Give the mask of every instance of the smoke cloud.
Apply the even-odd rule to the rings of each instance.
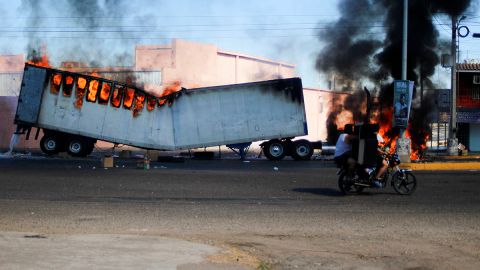
[[[129,8],[127,1],[99,0],[84,0],[80,1],[74,0],[60,1],[49,0],[45,1],[23,0],[17,12],[27,19],[23,25],[28,37],[26,48],[28,53],[27,60],[35,60],[43,49],[49,56],[50,60],[57,61],[53,66],[59,66],[63,60],[83,62],[92,67],[131,65],[133,58],[132,52],[133,45],[140,40],[139,33],[123,31],[125,23],[135,24],[135,20],[126,22],[125,15]],[[43,31],[33,31],[39,29]]]
[[[320,40],[326,44],[317,57],[316,68],[323,73],[333,73],[346,80],[359,81],[371,81],[375,83],[386,81],[390,81],[394,78],[399,78],[401,74],[401,63],[403,20],[403,1],[381,0],[342,0],[339,5],[341,17],[334,25],[318,33]],[[438,39],[439,35],[431,19],[434,13],[444,13],[457,16],[465,11],[472,5],[471,0],[450,1],[444,0],[409,0],[409,18],[408,57],[407,76],[409,80],[414,80],[417,85],[420,74],[427,78],[433,74],[435,68],[439,63],[439,48],[441,44]]]
[[[401,78],[402,35],[403,29],[403,1],[385,0],[342,0],[339,5],[340,19],[329,28],[319,32],[319,39],[327,45],[320,52],[317,58],[316,67],[319,72],[330,74],[335,74],[335,78],[340,78],[348,90],[357,90],[352,86],[371,83],[379,87],[378,100],[380,113],[376,114],[381,118],[375,120],[381,122],[385,116],[381,111],[386,111],[393,106],[393,89],[392,80]],[[434,15],[439,13],[450,16],[458,16],[477,4],[470,0],[451,1],[445,0],[410,0],[409,5],[407,73],[407,79],[415,82],[416,89],[421,82],[428,88],[435,88],[429,78],[434,74],[435,68],[440,62],[440,56],[447,42],[439,40],[439,34],[432,20]],[[426,101],[415,100],[411,113],[409,130],[412,141],[412,146],[423,144],[426,136],[429,132],[428,125],[430,118],[427,112],[434,106]],[[353,115],[362,114],[359,110],[360,106],[353,106]],[[334,110],[329,118],[331,122],[339,112]],[[414,91],[414,98],[418,98],[417,91]],[[332,127],[331,123],[327,123],[327,128]]]

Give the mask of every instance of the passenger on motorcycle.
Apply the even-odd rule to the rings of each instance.
[[[377,154],[377,172],[373,181],[373,185],[377,187],[382,187],[381,181],[383,176],[388,168],[387,152],[385,152],[384,147],[384,141],[382,137],[382,136],[377,133],[377,135],[376,133],[378,143]]]
[[[346,166],[349,172],[353,172],[356,164],[356,160],[352,158],[352,140],[357,137],[353,134],[353,124],[348,124],[344,126],[343,134],[342,132],[337,140],[335,149],[334,160],[338,167]]]

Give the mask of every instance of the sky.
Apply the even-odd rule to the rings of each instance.
[[[148,0],[126,1],[99,0],[0,0],[0,11],[3,16],[0,19],[0,54],[27,54],[30,44],[45,44],[54,66],[65,60],[86,61],[103,65],[133,65],[134,45],[139,44],[153,45],[170,43],[172,37],[213,44],[224,50],[267,58],[296,65],[297,74],[302,78],[304,86],[325,89],[329,87],[326,78],[315,69],[316,58],[323,45],[318,36],[319,31],[336,21],[339,17],[337,6],[339,0],[261,0],[170,0],[156,1]],[[471,36],[474,32],[480,32],[480,13],[470,12],[461,24],[470,27],[470,36],[460,39],[460,61],[468,60],[480,62],[480,39],[476,39]],[[434,18],[441,37],[448,40],[450,36],[450,18],[438,13]],[[448,83],[449,70],[438,66],[436,77],[432,80],[443,84]]]

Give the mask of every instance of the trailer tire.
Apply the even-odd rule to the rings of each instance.
[[[277,139],[274,139],[269,141],[263,145],[263,151],[265,156],[270,160],[280,160],[284,158],[287,153],[287,148],[285,143]]]
[[[61,144],[59,137],[54,135],[49,134],[45,134],[40,141],[40,147],[43,152],[48,155],[52,155],[56,154],[60,152]]]
[[[89,149],[87,140],[80,138],[73,138],[69,140],[68,139],[67,148],[67,153],[72,156],[77,157],[84,157],[88,155],[88,151]]]
[[[310,159],[313,154],[313,147],[310,141],[301,139],[303,140],[298,140],[293,142],[292,145],[291,155],[293,159],[300,161],[310,160]]]

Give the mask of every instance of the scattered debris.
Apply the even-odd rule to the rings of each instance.
[[[33,239],[31,238],[40,239],[46,239],[47,237],[43,235],[25,235],[24,238],[28,238]]]

